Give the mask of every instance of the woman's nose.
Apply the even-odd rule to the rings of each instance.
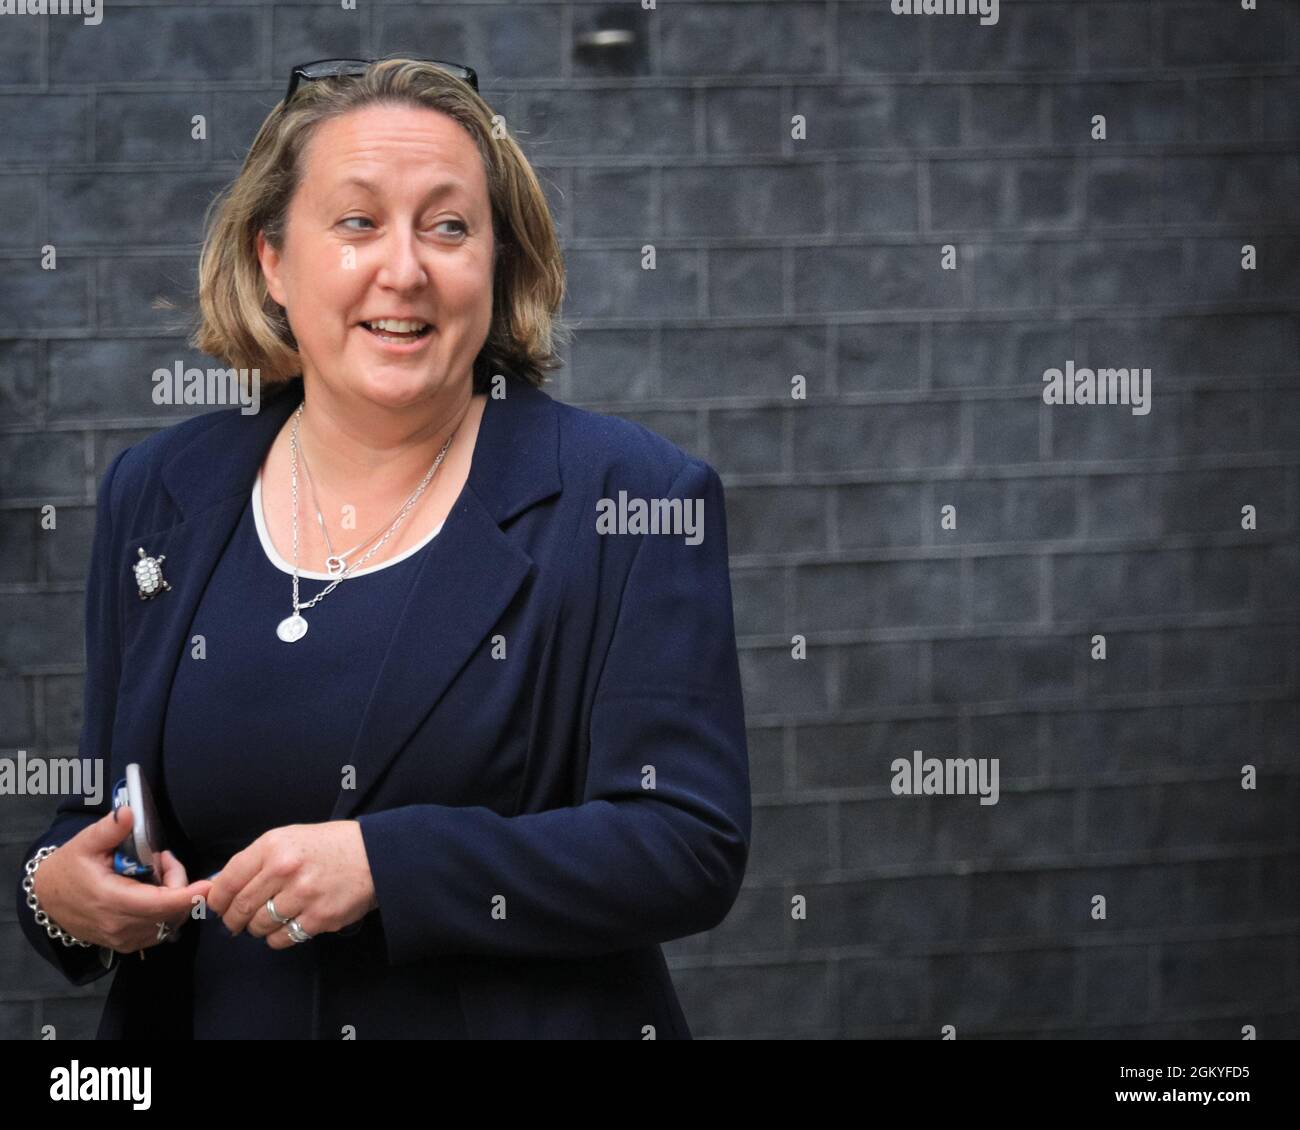
[[[398,290],[415,290],[427,284],[429,278],[421,257],[422,249],[415,234],[398,234],[381,248],[382,260],[379,282]]]

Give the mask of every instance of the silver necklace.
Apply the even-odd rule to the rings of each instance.
[[[308,481],[319,527],[328,550],[326,565],[327,572],[332,576],[340,575],[345,571],[347,558],[372,542],[384,531],[380,530],[342,554],[335,553],[318,499],[305,450],[299,445],[298,454],[302,461],[303,469]]]
[[[378,544],[353,565],[346,566],[340,575],[310,601],[305,604],[299,603],[299,552],[297,463],[298,459],[298,427],[305,401],[295,411],[290,441],[291,451],[291,479],[293,506],[294,569],[293,574],[293,613],[279,623],[276,630],[277,637],[287,643],[296,642],[306,634],[308,623],[300,612],[315,605],[332,591],[384,545],[397,527],[419,498],[441,464],[459,426],[453,432],[419,485],[400,510]]]

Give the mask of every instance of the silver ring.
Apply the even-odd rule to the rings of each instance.
[[[296,943],[301,943],[311,940],[312,936],[302,929],[296,918],[289,921],[286,925],[286,931],[290,938]]]
[[[266,908],[268,913],[273,920],[280,924],[284,924],[290,921],[290,919],[279,915],[276,910],[272,899],[267,899]]]
[[[165,922],[156,923],[158,928],[157,941],[164,941],[172,931],[172,927]]]

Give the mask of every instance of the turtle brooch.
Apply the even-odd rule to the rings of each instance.
[[[137,549],[140,560],[132,564],[141,600],[151,599],[163,591],[172,589],[169,582],[164,579],[161,567],[166,555],[155,558],[146,554],[142,546]]]

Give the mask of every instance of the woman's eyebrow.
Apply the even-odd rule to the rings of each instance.
[[[425,197],[425,201],[459,191],[463,191],[464,185],[460,180],[444,180],[433,185]],[[374,195],[379,195],[378,185],[359,175],[353,174],[340,182],[340,187],[354,185],[363,189]]]

